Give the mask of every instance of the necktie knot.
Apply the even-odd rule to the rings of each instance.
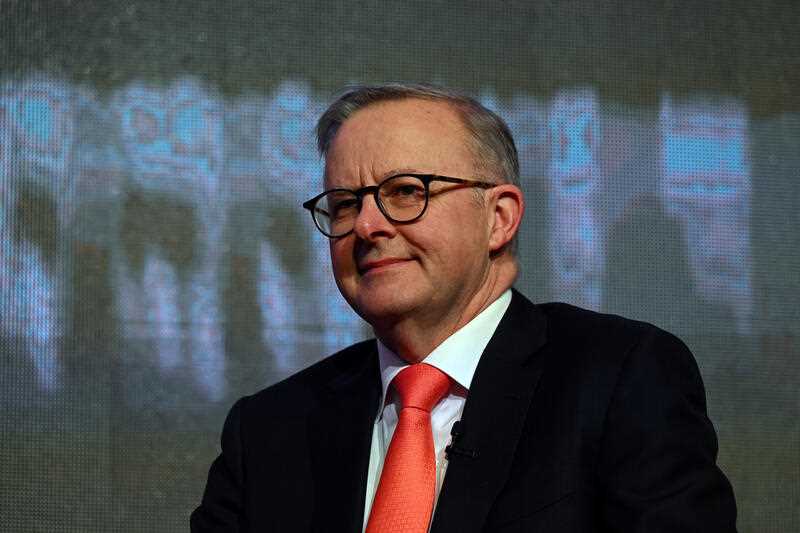
[[[402,408],[411,407],[430,412],[435,405],[441,400],[448,391],[450,386],[450,379],[446,374],[435,367],[424,363],[417,363],[404,368],[394,379],[392,383],[399,396]]]

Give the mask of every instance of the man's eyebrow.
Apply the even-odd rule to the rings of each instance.
[[[392,176],[402,174],[409,174],[407,173],[416,174],[422,174],[419,170],[412,167],[404,167],[400,168],[396,168],[388,171],[380,175],[380,177],[375,181],[381,182],[386,179]]]
[[[429,172],[420,172],[419,169],[412,167],[401,167],[389,170],[378,175],[375,181],[379,184],[381,183],[390,177],[397,175],[406,174],[433,174]],[[323,178],[323,184],[328,177],[324,175]],[[336,188],[342,188],[340,187],[333,187]],[[330,188],[325,190],[331,190]]]

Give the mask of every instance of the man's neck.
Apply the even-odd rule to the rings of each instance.
[[[387,324],[373,324],[373,330],[382,343],[403,359],[410,363],[416,363],[422,360],[447,338],[467,324],[496,300],[512,285],[517,273],[516,264],[511,268],[502,269],[487,278],[486,282],[466,301],[452,306],[449,315],[432,317],[416,315],[402,318]]]

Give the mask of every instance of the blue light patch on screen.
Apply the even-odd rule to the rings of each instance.
[[[744,141],[740,138],[717,138],[697,135],[673,134],[665,139],[664,149],[665,165],[668,172],[677,173],[712,172],[725,171],[738,174],[744,174],[747,170]]]
[[[18,113],[18,120],[19,124],[25,131],[29,135],[33,137],[43,144],[49,143],[53,137],[55,122],[54,114],[52,108],[52,104],[46,100],[39,98],[27,98],[19,104]]]
[[[593,141],[596,137],[596,121],[591,111],[587,110],[581,113],[563,117],[556,126],[561,126],[554,133],[552,148],[552,167],[555,171],[565,173],[572,172],[593,164],[594,160]],[[578,192],[577,188],[574,192]]]
[[[202,141],[203,135],[204,116],[203,111],[199,106],[184,106],[175,110],[173,122],[174,126],[173,135],[181,142],[190,145],[196,144],[197,142]]]

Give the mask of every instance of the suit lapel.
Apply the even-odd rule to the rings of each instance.
[[[482,355],[470,388],[460,424],[461,432],[455,443],[461,450],[473,451],[478,455],[471,457],[466,453],[450,453],[446,475],[433,520],[432,533],[455,531],[467,533],[481,530],[492,504],[508,476],[517,443],[521,434],[527,412],[543,366],[543,358],[534,355],[545,342],[546,319],[543,314],[517,291],[513,291],[511,304]]]
[[[361,355],[362,363],[356,368],[342,369],[328,385],[320,398],[319,406],[309,418],[308,434],[311,460],[311,473],[314,490],[314,501],[312,521],[312,531],[338,531],[358,533],[362,528],[363,515],[372,430],[380,395],[380,381],[375,343],[371,342]]]

